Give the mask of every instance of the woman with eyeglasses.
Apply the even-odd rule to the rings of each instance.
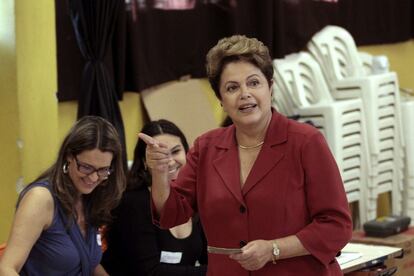
[[[102,118],[93,116],[86,116],[79,120],[72,128],[61,145],[56,162],[33,182],[22,191],[18,199],[17,208],[11,232],[4,255],[0,261],[0,275],[108,275],[100,264],[101,254],[101,240],[97,228],[110,222],[110,212],[117,204],[125,187],[125,179],[122,161],[122,149],[117,131],[109,122]]]
[[[147,146],[143,140],[139,139],[135,147],[133,163],[127,179],[127,190],[124,194],[120,204],[114,211],[114,218],[105,235],[108,247],[102,258],[102,265],[111,276],[135,275],[170,276],[205,276],[207,268],[207,245],[199,218],[194,216],[178,226],[167,229],[161,229],[153,223],[151,215],[151,170],[147,165],[145,154]],[[171,160],[169,164],[168,179],[176,179],[181,169],[186,163],[186,154],[189,148],[186,138],[180,129],[170,121],[161,119],[149,122],[142,128],[141,132],[156,138],[166,144],[171,155]]]

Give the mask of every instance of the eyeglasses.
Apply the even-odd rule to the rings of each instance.
[[[76,162],[77,168],[77,170],[81,173],[88,175],[88,176],[95,172],[97,172],[98,177],[101,179],[103,179],[108,178],[108,177],[112,172],[113,171],[111,167],[107,167],[99,168],[97,169],[92,166],[85,163],[79,161],[76,156],[74,158]]]

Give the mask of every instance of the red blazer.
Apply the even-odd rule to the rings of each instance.
[[[171,192],[159,220],[160,226],[166,228],[185,223],[194,212],[199,212],[209,245],[230,248],[240,247],[250,241],[258,239],[275,239],[295,234],[311,255],[280,260],[276,264],[268,263],[260,270],[251,272],[245,270],[235,261],[225,255],[209,254],[207,276],[236,276],[313,275],[317,276],[330,275],[343,275],[335,259],[336,255],[351,238],[352,224],[346,196],[338,168],[323,136],[316,128],[286,118],[273,110],[272,119],[260,153],[242,189],[240,183],[240,170],[237,144],[235,138],[235,127],[221,128],[209,132],[197,138],[187,157],[187,165],[182,169],[176,182],[172,184]]]

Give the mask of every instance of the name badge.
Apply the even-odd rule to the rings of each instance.
[[[160,260],[161,263],[176,264],[180,263],[182,258],[182,252],[177,252],[161,251],[161,255]]]

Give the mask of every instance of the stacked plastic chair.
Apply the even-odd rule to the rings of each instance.
[[[323,133],[338,164],[342,176],[349,203],[358,202],[359,221],[362,225],[366,220],[366,197],[362,185],[368,184],[368,174],[369,166],[366,158],[368,154],[362,100],[354,99],[343,101],[334,101],[331,96],[318,63],[307,53],[303,52],[297,54],[293,54],[281,59],[274,60],[275,80],[273,95],[275,104],[281,99],[283,103],[291,105],[282,109],[291,111],[288,115],[299,115],[299,121],[310,121]]]
[[[366,117],[369,146],[369,156],[371,167],[373,185],[367,192],[369,196],[368,219],[376,219],[377,201],[378,195],[390,191],[392,195],[392,213],[401,215],[402,209],[402,201],[404,154],[404,140],[402,130],[400,98],[398,81],[395,72],[368,75],[369,65],[363,63],[352,36],[344,29],[336,26],[328,26],[314,35],[308,45],[309,50],[319,63],[326,78],[332,96],[337,100],[356,98],[362,99]],[[365,55],[365,61],[370,58]]]
[[[363,52],[358,52],[359,57],[362,63],[362,68],[364,76],[365,75],[371,75],[373,70],[373,64],[372,66],[373,61],[373,58],[371,54]]]

